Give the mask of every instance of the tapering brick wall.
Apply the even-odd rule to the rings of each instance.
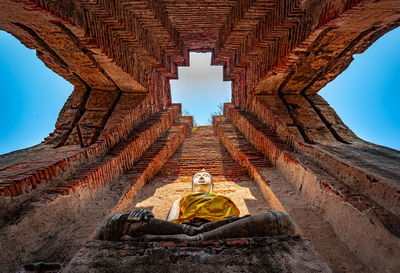
[[[105,134],[94,144],[87,148],[79,148],[75,147],[69,148],[63,148],[60,152],[55,151],[56,157],[54,160],[38,161],[19,163],[14,166],[10,166],[2,170],[0,174],[1,175],[0,194],[5,197],[10,196],[17,196],[27,193],[41,185],[50,185],[54,181],[63,179],[81,166],[95,161],[109,151],[118,143],[127,139],[131,133],[132,130],[136,127],[152,113],[151,108],[148,107],[148,101],[145,100],[136,107],[130,110],[113,125],[109,125],[110,129],[106,130]],[[168,110],[166,115],[162,114],[162,118],[159,123],[154,125],[153,129],[145,136],[142,137],[147,144],[147,146],[142,143],[137,146],[138,155],[133,158],[136,159],[162,132],[166,130],[179,115],[181,110],[179,105],[174,105]],[[122,164],[118,164],[112,169],[121,169],[124,165],[129,164],[129,160]],[[27,166],[30,166],[31,171],[27,173]],[[52,152],[48,152],[46,156],[51,156]],[[115,115],[119,114],[116,111]],[[64,155],[67,151],[67,156]]]
[[[297,143],[292,147],[282,141],[280,137],[271,128],[264,125],[254,117],[229,104],[225,104],[224,114],[256,149],[272,162],[284,177],[296,187],[310,204],[319,210],[324,217],[328,220],[338,236],[360,259],[363,263],[367,265],[374,271],[385,266],[386,270],[391,271],[396,267],[393,256],[380,247],[382,243],[390,248],[393,253],[400,253],[400,248],[394,245],[399,243],[400,227],[398,204],[400,195],[393,182],[384,178],[380,172],[374,173],[379,179],[371,177],[361,169],[348,165],[339,158],[324,150],[325,146],[314,144]],[[341,148],[350,151],[359,149],[348,144],[339,144],[349,146]],[[224,139],[223,142],[233,154],[238,153],[228,147],[232,146]],[[365,234],[373,234],[374,240],[366,239]],[[383,153],[381,154],[383,160],[391,160]],[[368,146],[371,150],[374,146]]]
[[[84,164],[67,179],[58,180],[48,187],[39,189],[33,194],[24,199],[7,197],[8,203],[3,203],[0,240],[3,248],[0,257],[3,262],[0,268],[6,270],[31,261],[54,255],[46,249],[55,248],[60,250],[56,259],[68,261],[106,216],[111,213],[121,212],[134,201],[135,197],[143,186],[156,175],[159,170],[180,145],[192,127],[193,122],[191,117],[180,118],[180,105],[175,105],[165,111],[152,116],[132,131],[128,138],[116,145],[96,161]],[[70,237],[68,246],[65,246],[65,232]],[[22,249],[31,254],[22,255]],[[86,217],[91,219],[88,224]],[[75,224],[81,227],[76,229]],[[14,257],[11,261],[8,257]],[[42,239],[48,236],[47,240]]]

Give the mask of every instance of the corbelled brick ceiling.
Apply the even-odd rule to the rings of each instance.
[[[283,94],[314,94],[345,69],[351,63],[353,53],[360,53],[379,37],[400,24],[399,2],[395,0],[378,1],[366,0],[242,0],[206,1],[168,0],[124,1],[102,0],[91,1],[69,0],[10,0],[0,2],[0,10],[4,13],[0,18],[0,27],[14,35],[27,46],[38,50],[38,56],[53,70],[75,85],[75,90],[60,114],[55,132],[50,141],[56,145],[73,144],[90,145],[107,132],[108,124],[115,123],[124,115],[119,104],[137,105],[141,100],[124,93],[146,93],[150,96],[149,104],[155,112],[163,109],[171,103],[169,79],[177,77],[177,66],[189,64],[189,51],[213,51],[212,63],[224,66],[224,80],[232,80],[232,102],[244,110],[250,104],[254,95],[279,94],[286,107],[290,108],[290,102]]]

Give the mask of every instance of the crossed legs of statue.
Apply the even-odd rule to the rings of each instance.
[[[118,214],[108,218],[103,223],[96,235],[96,239],[105,240],[118,240],[127,235],[133,238],[140,238],[146,241],[167,241],[171,240],[188,241],[213,240],[244,237],[260,237],[274,235],[287,235],[294,234],[295,229],[292,221],[289,216],[278,211],[270,211],[252,216],[238,217],[233,217],[218,221],[206,223],[198,227],[157,219],[150,212],[143,210],[138,210],[128,214]]]

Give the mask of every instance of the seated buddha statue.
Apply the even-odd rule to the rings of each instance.
[[[116,214],[106,219],[98,229],[96,235],[96,239],[103,240],[111,240],[132,239],[139,238],[145,241],[168,241],[172,240],[185,241],[217,240],[221,239],[247,237],[261,237],[275,235],[289,235],[294,234],[295,230],[293,222],[289,216],[279,211],[267,211],[263,213],[251,216],[247,215],[243,217],[239,217],[240,212],[232,200],[225,196],[213,193],[213,182],[212,175],[204,169],[194,174],[192,181],[192,192],[189,194],[175,201],[171,207],[166,220],[156,219],[150,211],[143,209],[134,210],[128,214]]]

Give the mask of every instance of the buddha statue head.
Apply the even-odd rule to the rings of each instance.
[[[212,175],[204,169],[201,170],[193,175],[192,184],[192,192],[201,193],[211,193],[213,189],[213,182]]]

